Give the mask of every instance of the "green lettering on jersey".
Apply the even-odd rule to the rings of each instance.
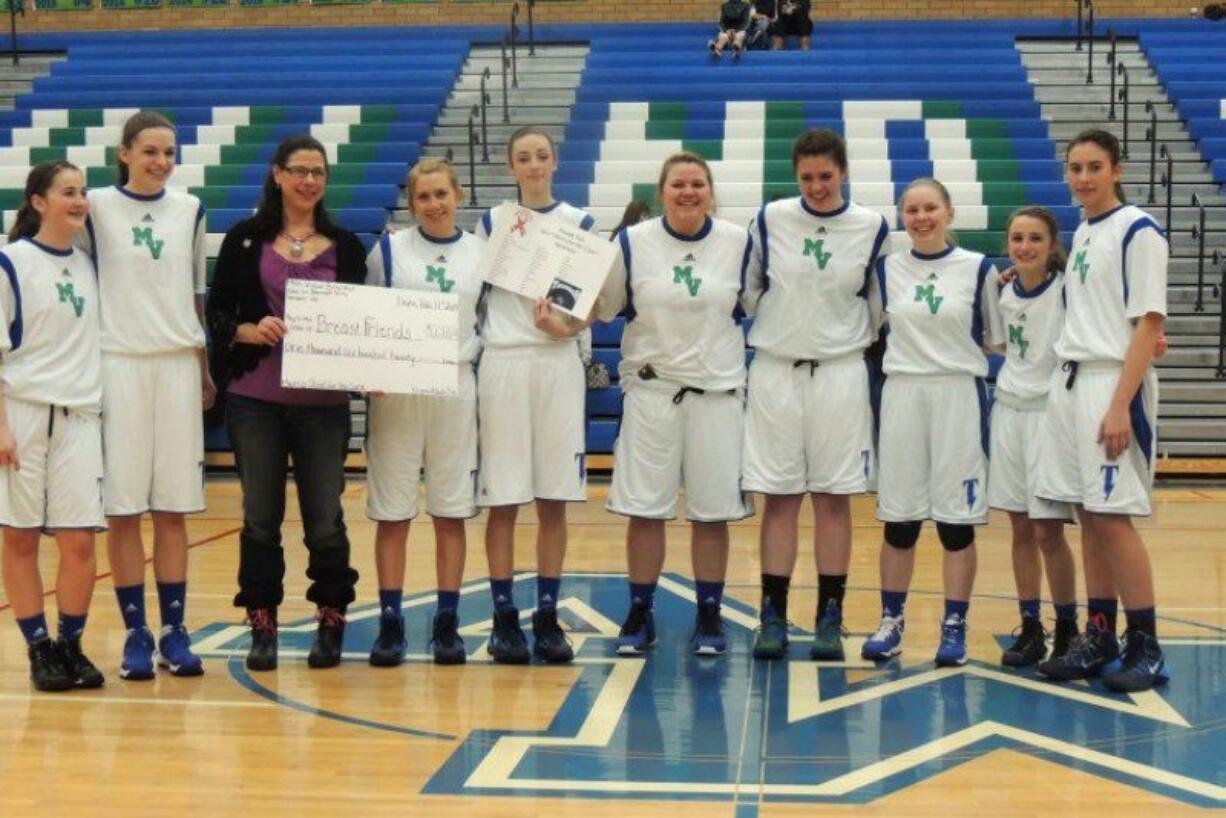
[[[1076,253],[1074,258],[1073,267],[1079,276],[1080,282],[1084,284],[1087,276],[1090,270],[1090,266],[1086,261],[1087,250],[1081,250]]]
[[[803,256],[813,256],[818,265],[819,269],[825,270],[829,261],[833,254],[829,252],[824,252],[824,239],[820,239],[814,240],[805,238]]]
[[[674,284],[684,284],[692,297],[696,297],[702,282],[701,278],[694,277],[692,266],[674,266]]]
[[[914,302],[926,302],[931,314],[937,314],[943,300],[943,296],[937,296],[935,290],[935,285],[930,284],[928,285],[917,285],[916,288]]]
[[[59,303],[68,303],[73,307],[76,317],[81,317],[83,311],[85,300],[84,296],[77,296],[72,282],[56,283],[59,299]]]
[[[155,239],[152,227],[145,227],[133,226],[133,245],[138,247],[142,245],[146,246],[149,250],[153,259],[158,260],[164,245],[164,240]]]
[[[1024,337],[1025,326],[1010,324],[1008,327],[1008,342],[1015,345],[1018,349],[1020,358],[1025,359],[1030,341]]]
[[[437,266],[426,265],[426,283],[433,282],[437,284],[441,292],[447,293],[451,292],[456,280],[446,278],[446,268],[442,266]]]

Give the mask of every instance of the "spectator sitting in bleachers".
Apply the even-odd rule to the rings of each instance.
[[[752,11],[752,6],[745,0],[727,0],[721,4],[719,27],[716,38],[708,42],[708,48],[714,56],[720,57],[726,47],[731,46],[734,60],[739,58],[744,51],[746,38],[750,27]]]
[[[778,19],[779,5],[779,0],[753,0],[753,8],[751,18],[751,24],[747,39],[746,47],[750,49],[759,48],[767,48],[770,43],[770,33]]]
[[[806,50],[810,49],[813,24],[810,18],[811,0],[782,0],[776,22],[772,30],[772,49],[783,50],[786,46],[786,40],[793,36],[797,37],[799,49]]]

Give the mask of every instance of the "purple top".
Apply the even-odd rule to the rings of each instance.
[[[346,404],[349,400],[348,394],[340,391],[284,388],[281,384],[282,358],[282,345],[272,347],[271,353],[260,360],[255,369],[236,378],[229,386],[229,392],[236,395],[286,405],[313,405],[322,406]],[[271,315],[283,318],[286,282],[291,278],[335,282],[337,278],[337,256],[335,243],[310,261],[300,262],[286,259],[274,250],[272,241],[263,245],[260,260],[260,274],[262,287]]]

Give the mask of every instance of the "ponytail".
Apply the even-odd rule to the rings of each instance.
[[[8,233],[9,242],[24,238],[32,237],[38,233],[41,227],[41,216],[33,206],[32,201],[33,196],[45,196],[54,183],[55,179],[61,171],[70,170],[81,173],[75,164],[62,160],[42,162],[32,168],[27,177],[22,204],[17,212],[14,224]]]

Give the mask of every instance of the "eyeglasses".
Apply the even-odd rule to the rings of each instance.
[[[296,165],[292,166],[285,166],[283,169],[293,177],[298,180],[304,180],[309,176],[318,181],[322,181],[326,179],[328,175],[327,169],[323,167],[310,167]]]

